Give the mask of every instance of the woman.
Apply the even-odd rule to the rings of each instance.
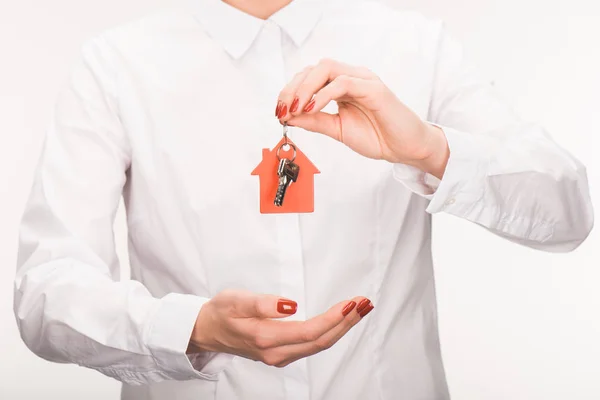
[[[539,126],[522,122],[464,62],[460,48],[436,22],[369,2],[298,0],[242,1],[192,0],[193,9],[157,14],[106,32],[87,43],[56,108],[23,222],[14,309],[24,341],[36,354],[51,361],[77,363],[123,381],[123,399],[445,399],[449,398],[440,355],[430,243],[432,213],[445,212],[469,220],[517,243],[548,251],[570,251],[585,239],[593,222],[584,166],[556,145]],[[131,280],[119,282],[112,227],[121,194],[125,200],[128,215]],[[273,209],[273,195],[279,184],[287,188],[282,207]],[[282,173],[277,168],[277,152],[286,140],[294,142],[282,148]],[[298,177],[286,169],[293,160],[300,168]],[[282,138],[282,126],[289,127],[289,137]]]

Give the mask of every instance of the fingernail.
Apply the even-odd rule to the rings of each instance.
[[[280,119],[284,117],[287,113],[287,105],[285,103],[281,103],[283,104],[281,109],[280,109],[279,113],[277,117]]]
[[[290,300],[280,299],[277,304],[277,310],[279,313],[291,315],[297,312],[297,303],[294,301]]]
[[[370,304],[370,300],[365,298],[359,303],[356,309],[357,313],[359,313],[359,314]]]
[[[374,307],[371,303],[371,305],[365,309],[360,313],[359,314],[361,318],[365,317],[370,311],[374,309]]]
[[[315,104],[315,100],[313,99],[305,106],[304,111],[305,112],[309,112],[314,108]]]
[[[278,117],[279,115],[279,114],[281,107],[282,103],[283,102],[279,101],[278,100],[275,112],[275,116]]]
[[[299,103],[299,98],[297,97],[296,96],[292,103],[289,111],[292,113],[296,111],[298,107]]]
[[[343,308],[342,312],[343,316],[347,316],[355,307],[356,306],[356,302],[355,301],[351,301]]]

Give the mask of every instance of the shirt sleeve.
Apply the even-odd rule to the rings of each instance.
[[[228,355],[211,354],[189,357],[185,353],[199,310],[208,299],[186,294],[171,293],[162,298],[154,298],[141,283],[133,280],[118,281],[119,267],[114,245],[113,224],[131,160],[129,144],[118,115],[116,76],[108,44],[98,38],[86,44],[66,86],[59,96],[51,125],[46,135],[34,182],[21,224],[17,275],[15,282],[15,316],[24,342],[38,356],[54,362],[73,363],[94,369],[128,384],[142,384],[164,380],[217,379],[217,374],[224,365]]]
[[[428,121],[442,128],[446,136],[450,151],[449,161],[441,181],[412,167],[398,164],[394,166],[394,175],[412,191],[431,200],[427,210],[431,213],[444,212],[466,219],[484,227],[496,234],[518,243],[541,250],[560,252],[573,250],[587,237],[593,225],[593,214],[585,167],[564,149],[557,145],[541,126],[524,121],[500,98],[492,85],[479,78],[475,70],[465,62],[462,47],[439,27],[434,60],[433,88]]]

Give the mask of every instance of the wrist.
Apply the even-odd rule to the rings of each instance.
[[[449,159],[450,151],[446,137],[443,131],[440,127],[424,122],[424,130],[427,137],[427,144],[425,152],[425,156],[417,160],[411,164],[415,167],[440,179],[442,179]]]
[[[193,328],[191,336],[189,342],[188,347],[186,352],[189,354],[194,353],[198,353],[207,351],[211,351],[208,338],[210,329],[206,326],[207,324],[203,323],[205,315],[207,312],[206,308],[208,304],[204,304],[199,313]]]

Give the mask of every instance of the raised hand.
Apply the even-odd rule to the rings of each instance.
[[[302,358],[318,353],[331,347],[367,314],[374,308],[370,300],[363,297],[356,297],[351,300],[338,303],[324,313],[306,321],[285,321],[281,319],[295,313],[298,305],[293,301],[270,295],[255,294],[247,291],[227,290],[218,294],[203,306],[198,316],[190,342],[189,352],[207,351],[228,353],[263,362],[268,365],[282,367]]]
[[[370,158],[411,165],[441,178],[445,169],[450,152],[442,130],[424,122],[412,111],[400,101],[394,93],[372,72],[365,68],[352,66],[335,61],[326,59],[315,66],[306,68],[292,79],[280,93],[276,109],[276,115],[280,121],[329,136],[345,144],[358,153]],[[334,115],[320,111],[331,101],[337,101],[339,113]]]

